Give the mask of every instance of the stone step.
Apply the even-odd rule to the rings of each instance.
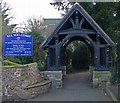
[[[31,94],[31,98],[33,98],[41,94],[45,93],[49,91],[51,87],[51,81],[49,80],[45,80],[43,81],[38,83],[28,86],[23,90],[25,90]]]
[[[44,81],[31,85],[26,87],[25,89],[29,89],[42,86],[48,84],[52,82],[49,80],[44,80]]]
[[[24,100],[25,99],[30,99],[31,97],[31,93],[25,90],[18,87],[17,87],[15,88],[14,88],[13,92],[20,98]]]
[[[16,93],[18,97],[22,99],[23,100],[32,98],[38,96],[39,94],[46,93],[48,91],[49,91],[51,83],[51,81],[49,80],[45,80],[41,82],[27,87],[24,89],[17,87],[14,89],[14,93]]]

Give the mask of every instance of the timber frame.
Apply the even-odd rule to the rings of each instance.
[[[115,48],[115,44],[109,37],[101,28],[86,11],[77,3],[73,5],[73,6],[66,15],[62,18],[60,22],[53,32],[46,40],[42,45],[42,48],[46,50],[47,52],[47,70],[58,70],[62,69],[59,67],[64,66],[64,51],[66,46],[70,43],[75,40],[79,40],[85,43],[90,48],[91,54],[92,55],[91,58],[92,62],[91,65],[94,66],[95,66],[95,70],[108,70],[110,60],[109,55],[109,53],[110,49]]]

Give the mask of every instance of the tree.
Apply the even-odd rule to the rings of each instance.
[[[45,30],[45,28],[43,24],[43,19],[41,17],[38,19],[37,19],[33,17],[28,19],[26,24],[25,25],[27,30],[28,28],[28,34],[29,34],[33,35],[34,41],[34,56],[31,58],[33,58],[33,62],[37,62],[40,69],[44,69],[43,68],[45,65],[45,57],[46,53],[43,51],[42,50],[40,47],[41,43],[42,44],[44,40],[44,38],[42,34]]]
[[[32,17],[28,19],[26,23],[24,23],[26,31],[30,31],[35,30],[42,32],[41,33],[45,31],[46,28],[43,23],[43,18],[41,17],[38,18]]]
[[[2,53],[3,49],[3,36],[6,34],[12,33],[13,29],[16,25],[17,24],[13,24],[11,25],[9,24],[10,22],[13,18],[14,17],[9,14],[9,13],[11,9],[9,5],[8,6],[7,2],[3,2],[3,0],[0,0],[0,45],[1,43],[0,48],[0,55],[2,55],[4,57]]]
[[[40,46],[43,42],[44,40],[44,36],[43,38],[42,34],[44,27],[41,17],[40,19],[37,19],[33,17],[31,18],[29,18],[25,24],[24,22],[25,27],[24,25],[25,28],[22,30],[26,30],[21,32],[27,32],[25,33],[33,35],[33,41],[34,39],[33,44],[34,42],[33,47],[33,52],[34,50],[33,55],[34,56],[20,57],[14,57],[10,58],[10,60],[21,64],[27,64],[33,62],[37,62],[38,64],[38,68],[39,66],[40,70],[43,70],[45,65],[45,57],[46,53],[45,52],[41,50]]]
[[[2,34],[5,35],[3,34],[8,34],[12,32],[13,28],[17,25],[16,24],[12,24],[12,25],[9,24],[10,22],[13,18],[13,16],[11,16],[9,12],[10,12],[11,8],[10,7],[7,3],[8,2],[3,2],[3,0],[0,0],[0,9],[2,16]]]

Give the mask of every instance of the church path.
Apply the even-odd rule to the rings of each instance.
[[[51,89],[50,92],[46,93],[30,100],[31,101],[110,101],[112,100],[108,97],[110,96],[105,95],[104,91],[100,90],[102,89],[92,88],[92,85],[89,78],[90,78],[90,76],[88,72],[82,72],[80,73],[68,74],[65,79],[64,83],[64,87],[61,89]]]

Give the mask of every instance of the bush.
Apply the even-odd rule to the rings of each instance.
[[[67,69],[72,70],[73,69],[72,64],[68,64],[67,67]]]
[[[111,79],[110,80],[111,84],[117,84],[118,82],[118,80],[119,76],[117,72],[117,68],[111,67],[109,69],[111,73]]]
[[[45,69],[45,63],[40,61],[38,61],[38,68],[40,71],[44,71]]]
[[[31,56],[12,56],[14,57],[7,56],[9,57],[5,57],[5,59],[10,61],[15,62],[19,64],[26,64],[34,62],[33,61]]]
[[[79,69],[84,69],[85,67],[85,69],[89,67],[89,63],[90,59],[89,51],[88,47],[84,44],[81,44],[81,45],[77,47],[73,53],[72,60],[72,64],[74,68]]]

